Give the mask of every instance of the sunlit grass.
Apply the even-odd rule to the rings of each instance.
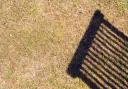
[[[127,11],[128,11],[128,0],[116,0],[118,5],[120,9]]]

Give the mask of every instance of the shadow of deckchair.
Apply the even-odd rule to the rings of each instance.
[[[112,89],[127,89],[128,87],[128,53],[128,37],[127,37],[121,32],[106,20],[104,19],[104,15],[98,10],[96,11],[95,11],[94,15],[91,20],[90,24],[86,32],[82,38],[76,51],[73,57],[71,62],[68,67],[67,72],[70,75],[74,78],[76,77],[80,78],[84,82],[93,89]]]

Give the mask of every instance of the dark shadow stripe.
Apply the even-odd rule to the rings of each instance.
[[[111,32],[112,31],[116,34],[122,38],[124,38],[122,39],[128,42],[128,37],[125,36],[123,32],[118,31],[118,29],[111,25],[107,20],[103,19],[103,24],[106,25],[110,30],[111,28]]]
[[[97,34],[97,36],[99,36],[99,37],[96,37],[96,39],[105,44],[104,46],[105,46],[105,49],[107,47],[112,53],[113,54],[119,57],[121,57],[122,60],[119,60],[122,61],[122,63],[126,64],[126,63],[128,63],[127,58],[126,56],[123,55],[122,51],[120,51],[114,46],[109,41],[104,38],[103,38],[103,36],[100,35],[100,34]],[[128,69],[128,66],[126,65]],[[125,58],[122,58],[125,57]],[[106,43],[108,43],[106,44]],[[107,44],[109,44],[107,45]],[[108,46],[109,45],[109,47]],[[104,40],[104,41],[103,40]],[[123,50],[123,49],[122,49]],[[123,57],[122,56],[123,56]]]
[[[110,55],[110,57],[112,57],[117,60],[118,60],[118,62],[117,63],[120,61],[120,64],[123,64],[121,62],[121,58],[122,59],[125,59],[121,56],[120,56],[116,53],[114,52],[116,51],[114,51],[107,45],[98,38],[95,38],[98,42],[96,42],[95,43],[100,45],[97,46],[101,47],[103,48],[102,49],[107,48],[110,52],[111,50],[111,55],[109,52],[105,51],[106,53]],[[125,64],[127,64],[127,62],[123,62],[122,60],[123,63],[126,63],[122,65],[120,66],[125,66],[123,67],[128,69],[128,66],[126,65]],[[100,44],[104,44],[101,46]],[[101,43],[99,44],[98,41],[99,42]],[[117,59],[119,58],[120,60]],[[104,48],[103,47],[104,45]],[[112,55],[113,54],[115,55]]]
[[[126,69],[124,69],[125,67],[122,68],[122,67],[119,66],[123,66],[117,62],[112,60],[106,56],[104,54],[105,59],[106,58],[114,65],[119,69],[121,70],[119,71],[121,71],[127,75]],[[104,48],[99,45],[99,44],[95,42],[95,46],[96,45],[106,53],[110,55],[112,55],[110,53],[105,50],[104,49]],[[112,58],[116,60],[118,59],[112,56],[109,56]],[[101,54],[102,54],[99,50],[98,52]],[[95,51],[96,51],[96,50],[95,49]]]
[[[105,79],[105,78],[98,73],[96,72],[98,71],[96,71],[86,64],[87,65],[83,65],[85,66],[90,70],[92,70],[90,71],[94,73],[93,74],[97,75],[97,78],[99,78],[103,81],[108,85],[116,89],[118,87],[116,87],[106,80]],[[83,71],[86,70],[83,66],[82,69]]]
[[[123,51],[125,51],[127,54],[128,50],[127,49],[128,49],[128,47],[126,46],[125,47],[121,45],[117,42],[114,40],[108,35],[109,33],[107,34],[104,31],[100,30],[101,34],[102,34],[111,40],[111,41],[113,41],[114,44],[117,44],[119,48],[119,47],[124,50]],[[128,55],[125,54],[124,52],[123,53],[121,52],[123,56],[125,56],[126,58],[128,58]],[[117,39],[117,40],[119,40]],[[116,39],[116,38],[115,38]],[[127,49],[126,48],[127,48]],[[125,50],[124,49],[125,49]],[[127,61],[128,61],[128,60]]]
[[[124,42],[122,41],[123,40],[122,38],[121,39],[112,34],[109,30],[106,29],[107,29],[101,26],[102,28],[104,28],[106,32],[104,34],[107,33],[106,36],[107,37],[120,46],[122,49],[124,49],[124,51],[128,52],[128,43],[126,43],[125,39]],[[113,38],[116,38],[121,44],[120,44],[113,39]],[[107,35],[107,34],[110,34],[110,35]],[[101,30],[102,32],[104,32]],[[113,36],[112,38],[111,36]],[[110,36],[110,35],[112,35]],[[122,40],[121,39],[122,39]]]
[[[119,81],[126,86],[127,86],[126,81],[125,83],[122,79],[121,81],[121,77],[120,79],[121,75],[116,75],[117,71],[115,71],[109,64],[105,64],[108,65],[103,67],[105,70],[106,71],[110,74],[116,79],[118,79],[118,81]],[[104,60],[92,51],[90,50],[89,52],[95,56],[99,59],[105,62]],[[112,72],[111,73],[111,71],[112,71]],[[119,78],[119,76],[120,76],[120,77]]]
[[[89,48],[91,47],[92,41],[95,37],[95,35],[97,32],[100,26],[101,22],[102,18],[103,20],[103,15],[101,14],[99,10],[97,10],[94,14],[93,18],[92,18],[88,28],[86,32],[82,38],[78,47],[73,57],[71,62],[68,67],[67,72],[67,73],[73,77],[77,77],[79,74],[80,73],[76,71],[79,71],[79,69],[83,61],[85,56],[87,53]]]
[[[93,53],[92,54],[94,54],[94,55],[91,55],[90,53],[88,53],[88,56],[99,65],[98,66],[100,66],[106,70],[110,71],[111,69],[114,70],[117,74],[120,75],[124,80],[126,77],[124,77],[124,75],[123,76],[121,71],[120,72],[119,71],[117,72],[113,67],[111,68],[111,66],[105,62],[105,60],[100,59],[100,61],[98,61],[98,58],[96,58],[96,55]],[[106,69],[106,66],[107,66],[107,69]],[[126,81],[126,84],[127,84],[127,81]],[[91,52],[91,51],[88,51]],[[95,55],[95,57],[94,56]],[[108,67],[110,67],[108,68]],[[110,69],[109,69],[110,68]]]
[[[113,73],[110,72],[114,70],[115,71],[114,69],[110,67],[110,65],[107,64],[104,64],[106,62],[103,59],[99,58],[101,60],[101,62],[98,61],[93,57],[89,53],[88,56],[92,59],[90,61],[93,61],[94,62],[94,64],[98,64],[95,66],[96,67],[96,66],[100,66],[102,70],[103,69],[105,73],[106,72],[107,74],[105,74],[109,76],[108,73],[110,74],[110,78],[111,76],[114,77],[115,79],[118,79],[116,81],[120,81],[121,80],[121,86],[123,84],[126,85],[128,87],[127,85],[127,81],[124,80],[125,79],[121,80],[122,78],[126,78],[124,76],[122,77],[122,75],[120,75],[120,73],[117,73],[117,71]],[[96,56],[93,52],[90,53],[94,54]],[[90,52],[90,51],[89,51]],[[103,64],[104,64],[104,65]],[[100,69],[99,69],[100,70]],[[117,74],[116,73],[117,73]],[[123,80],[124,80],[124,81]]]
[[[114,77],[112,76],[111,78],[111,75],[106,74],[104,69],[104,71],[102,70],[100,70],[102,69],[97,66],[99,65],[95,65],[92,61],[88,60],[88,57],[86,61],[89,62],[92,67],[93,65],[93,70],[91,71],[95,70],[100,73],[101,75],[102,76],[103,76],[106,81],[108,80],[111,80],[108,82],[115,86],[117,86],[121,88],[126,87],[124,86],[120,83],[119,84],[118,79],[117,81],[114,75]],[[86,66],[86,63],[86,62],[82,64],[85,64]],[[101,74],[101,73],[102,73],[103,74]],[[100,76],[99,77],[100,79]],[[112,77],[113,77],[113,78],[112,79]],[[107,79],[107,80],[106,80],[106,79]]]
[[[81,72],[80,75],[77,76],[84,82],[89,85],[90,85],[90,88],[95,89],[100,89],[101,87],[105,89],[107,88],[95,78],[95,77],[88,73],[88,71],[84,69],[84,70],[86,73],[87,74],[85,74]],[[83,71],[82,67],[79,69],[82,69]],[[89,79],[88,77],[89,75]]]

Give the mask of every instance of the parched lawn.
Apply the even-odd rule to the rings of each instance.
[[[128,0],[0,0],[0,89],[89,89],[89,87],[78,78],[74,79],[67,74],[66,70],[80,41],[89,24],[91,18],[95,10],[99,9],[111,23],[115,26],[121,31],[128,35]]]

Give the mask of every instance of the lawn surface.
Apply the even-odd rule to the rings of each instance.
[[[99,9],[111,23],[127,36],[128,34],[128,0],[0,0],[0,89],[89,89],[89,87],[79,79],[77,78],[74,79],[67,74],[66,70],[78,45],[80,40],[87,28],[89,24],[91,18],[95,10]]]

